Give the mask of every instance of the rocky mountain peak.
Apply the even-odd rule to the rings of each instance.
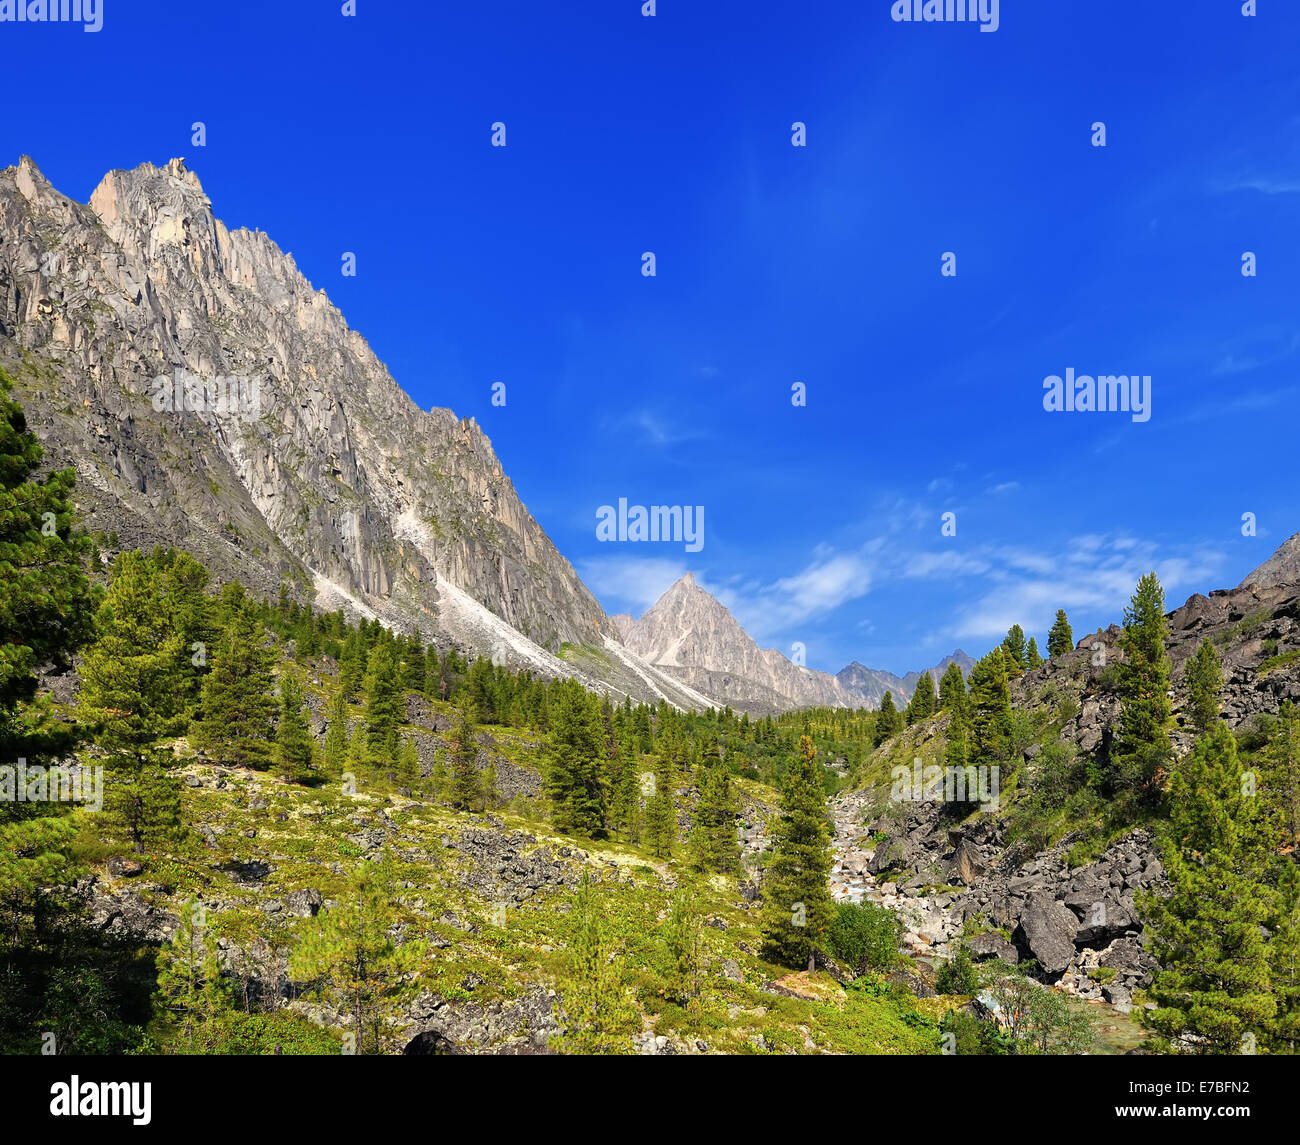
[[[1288,584],[1300,584],[1300,533],[1296,533],[1281,545],[1270,558],[1243,579],[1238,588],[1254,585],[1265,587]]]
[[[487,653],[504,646],[511,660],[549,674],[576,675],[645,698],[698,708],[707,701],[626,656],[597,602],[523,505],[479,425],[448,410],[424,411],[414,404],[343,316],[264,232],[227,228],[217,217],[198,177],[179,159],[108,172],[85,206],[55,191],[27,157],[0,173],[0,356],[52,463],[77,467],[80,506],[89,526],[129,547],[176,546],[195,552],[221,580],[237,580],[274,599],[281,582],[325,608],[341,607]],[[595,648],[588,676],[556,655],[562,646]],[[211,397],[237,381],[240,407],[214,407]],[[178,378],[194,385],[192,405],[183,389],[159,389],[159,382]]]

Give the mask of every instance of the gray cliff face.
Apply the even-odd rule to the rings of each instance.
[[[350,600],[400,626],[456,634],[452,617],[439,618],[441,577],[536,644],[554,650],[563,642],[600,646],[613,631],[596,601],[520,501],[479,426],[442,409],[424,412],[405,395],[359,334],[264,233],[226,228],[215,216],[196,176],[179,161],[108,174],[85,207],[57,193],[26,157],[0,174],[0,358],[20,382],[17,395],[55,464],[75,464],[90,528],[118,532],[123,547],[162,542],[189,547],[211,562],[220,578],[239,577],[263,592],[291,579],[329,608]],[[177,412],[156,408],[154,379],[181,369],[204,380],[241,377],[245,408]]]

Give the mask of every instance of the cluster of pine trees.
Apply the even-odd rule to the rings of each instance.
[[[1138,903],[1161,970],[1147,993],[1157,1007],[1140,1013],[1155,1052],[1210,1054],[1294,1054],[1300,1050],[1300,867],[1294,858],[1300,837],[1300,713],[1288,702],[1268,721],[1259,746],[1242,750],[1251,732],[1234,734],[1220,716],[1222,674],[1217,651],[1204,640],[1183,670],[1188,724],[1198,737],[1191,752],[1175,761],[1169,738],[1173,723],[1162,594],[1153,575],[1142,580],[1125,619],[1122,730],[1111,781],[1162,799],[1167,812],[1159,827],[1164,868],[1170,884],[1169,895],[1143,894]]]

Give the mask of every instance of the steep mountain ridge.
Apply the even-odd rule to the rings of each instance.
[[[169,543],[195,551],[222,580],[236,579],[272,596],[284,580],[328,608],[343,605],[406,629],[418,626],[473,648],[648,700],[703,707],[706,698],[607,649],[615,633],[596,600],[523,505],[479,425],[446,409],[422,410],[413,403],[335,306],[264,233],[224,226],[197,178],[180,160],[108,173],[84,206],[55,191],[28,156],[0,173],[0,360],[16,378],[29,420],[54,464],[77,467],[78,495],[90,526],[127,548]],[[557,657],[567,645],[596,649],[580,670]],[[461,592],[447,609],[447,585]],[[504,634],[480,611],[503,622]]]

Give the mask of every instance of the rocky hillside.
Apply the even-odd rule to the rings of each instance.
[[[567,919],[575,891],[586,878],[597,888],[635,1000],[620,1011],[623,1030],[615,1052],[666,1055],[782,1053],[938,1053],[942,1000],[887,999],[773,965],[761,956],[760,893],[750,878],[701,879],[703,993],[697,1018],[664,1003],[660,948],[667,903],[688,875],[683,865],[649,859],[643,851],[615,840],[577,842],[554,833],[546,821],[541,774],[546,744],[533,730],[493,726],[478,731],[476,767],[496,778],[495,807],[472,813],[452,810],[435,792],[434,761],[450,749],[453,707],[407,693],[405,726],[419,747],[419,776],[398,787],[379,775],[363,776],[352,792],[335,783],[295,784],[268,773],[221,765],[179,740],[175,745],[185,818],[195,843],[172,862],[114,855],[77,884],[88,926],[103,941],[150,952],[175,937],[191,895],[201,895],[218,937],[219,963],[243,1005],[326,1033],[334,1053],[352,1018],[291,972],[290,951],[318,915],[339,909],[349,892],[349,876],[382,857],[398,865],[389,903],[392,941],[411,955],[411,969],[384,994],[380,1050],[417,1055],[552,1054],[573,1029],[574,982],[566,961]],[[737,779],[741,834],[749,868],[765,845],[776,792],[759,783]],[[333,664],[313,661],[306,665],[311,734],[321,743]],[[698,790],[684,778],[673,793],[680,829],[687,833]]]
[[[0,360],[18,380],[18,395],[53,464],[76,466],[87,525],[124,549],[169,544],[194,551],[221,579],[237,579],[272,597],[285,580],[326,608],[343,607],[550,674],[572,674],[620,694],[700,708],[708,701],[623,653],[600,606],[521,502],[480,427],[444,409],[421,410],[402,391],[368,345],[266,234],[228,228],[216,217],[197,177],[179,160],[109,173],[84,206],[57,192],[27,157],[0,173]],[[556,658],[565,645],[591,650],[579,665]]]
[[[866,668],[855,661],[835,676],[795,664],[776,649],[761,649],[725,606],[697,584],[689,572],[672,585],[638,620],[624,614],[609,618],[625,647],[667,674],[737,710],[764,713],[806,707],[876,708],[887,690],[898,700],[907,701],[922,673],[914,671],[901,678],[890,673]],[[974,661],[959,650],[930,670],[936,681],[950,662],[957,661],[965,671]]]
[[[946,814],[943,802],[894,802],[890,796],[890,769],[898,765],[943,763],[948,715],[924,721],[883,745],[866,769],[862,786],[836,800],[842,855],[836,875],[840,897],[870,898],[900,910],[909,927],[906,942],[914,954],[949,954],[963,934],[978,957],[1033,958],[1043,978],[1087,999],[1108,1001],[1125,1010],[1135,989],[1148,985],[1154,965],[1147,951],[1134,893],[1164,886],[1151,832],[1141,828],[1113,838],[1100,832],[1098,821],[1071,822],[1068,813],[1045,823],[1027,810],[1027,799],[1043,765],[1045,745],[1061,742],[1075,750],[1080,769],[1106,752],[1119,721],[1120,703],[1113,682],[1121,628],[1115,625],[1080,639],[1075,650],[1019,677],[1013,684],[1013,705],[1036,733],[1023,749],[1022,771],[992,811],[977,811],[959,821]],[[1192,748],[1183,677],[1188,660],[1204,639],[1213,643],[1223,664],[1222,716],[1233,730],[1249,729],[1262,716],[1275,715],[1285,701],[1300,702],[1300,586],[1253,583],[1241,588],[1194,595],[1168,616],[1175,719],[1174,746],[1179,756]]]

